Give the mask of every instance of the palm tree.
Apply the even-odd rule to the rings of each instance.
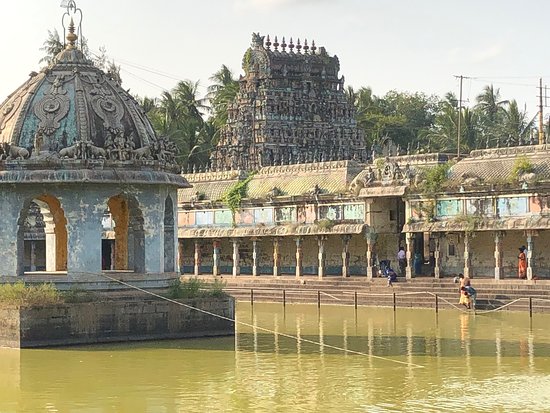
[[[39,63],[45,63],[49,66],[53,61],[56,56],[64,49],[64,45],[60,38],[57,30],[53,29],[52,31],[48,30],[48,38],[44,41],[43,46],[38,50],[40,50],[46,53],[39,61]]]
[[[511,141],[511,143],[518,144],[528,141],[535,122],[536,116],[529,120],[526,111],[520,111],[516,100],[511,100],[506,110],[503,125],[503,132]]]
[[[234,77],[233,73],[225,64],[220,69],[210,77],[210,81],[214,82],[208,88],[208,94],[207,96],[211,106],[213,124],[216,129],[215,137],[218,137],[221,129],[227,122],[228,114],[227,109],[234,101],[239,89],[239,82]]]
[[[506,100],[501,100],[499,88],[495,89],[492,85],[488,85],[483,90],[481,94],[476,97],[477,103],[474,109],[478,112],[480,127],[484,140],[490,144],[487,146],[493,146],[500,141],[503,133],[502,128],[502,122],[505,115],[505,109],[509,102]]]
[[[203,99],[198,97],[198,90],[199,82],[185,81],[181,81],[169,92],[167,91],[163,92],[159,106],[152,118],[153,123],[157,132],[170,138],[175,142],[179,150],[178,157],[178,161],[182,166],[186,167],[195,153],[193,149],[201,144],[201,131],[204,125],[203,115],[207,108]]]

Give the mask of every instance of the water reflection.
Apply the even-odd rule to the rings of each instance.
[[[535,315],[531,324],[528,314],[502,313],[485,316],[442,311],[436,316],[432,310],[399,310],[372,308],[323,307],[319,311],[316,306],[256,304],[253,309],[248,305],[238,305],[237,320],[259,327],[238,326],[236,337],[34,350],[0,350],[0,412],[38,411],[81,412],[196,412],[215,411],[256,412],[260,411],[303,412],[403,411],[407,412],[502,411],[546,411],[550,401],[550,333],[547,328],[549,316]]]

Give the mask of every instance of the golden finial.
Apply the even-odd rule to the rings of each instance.
[[[78,37],[74,32],[75,32],[75,27],[73,19],[71,18],[68,30],[69,32],[66,37],[66,38],[68,42],[68,48],[74,48]]]

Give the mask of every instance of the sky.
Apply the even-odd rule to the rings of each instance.
[[[163,90],[170,90],[181,80],[200,81],[200,93],[205,95],[210,76],[225,64],[237,75],[242,74],[241,61],[254,32],[287,38],[315,40],[317,46],[324,46],[329,54],[338,56],[346,84],[357,88],[368,85],[378,97],[391,90],[442,96],[449,92],[459,93],[458,76],[463,75],[463,98],[465,106],[473,106],[477,95],[489,84],[500,89],[501,99],[514,99],[533,116],[538,112],[539,77],[550,86],[550,54],[547,49],[550,27],[545,21],[550,14],[550,0],[464,0],[452,2],[448,0],[119,0],[75,0],[83,15],[82,30],[93,53],[103,47],[121,68],[123,87],[140,96],[159,97]],[[0,102],[25,81],[29,73],[40,69],[39,59],[45,54],[40,49],[50,30],[56,29],[63,34],[61,0],[2,0],[0,16]]]

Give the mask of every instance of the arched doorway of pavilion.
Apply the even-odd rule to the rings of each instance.
[[[54,196],[45,194],[26,201],[21,211],[18,223],[17,244],[17,274],[21,275],[27,272],[33,272],[37,271],[49,273],[67,271],[67,222],[64,211],[59,200]]]
[[[113,223],[113,236],[102,240],[102,270],[145,272],[145,249],[144,230],[143,226],[144,222],[143,215],[138,202],[134,197],[120,194],[110,198],[107,203],[107,208],[106,215],[109,216]]]
[[[175,240],[174,217],[174,205],[171,197],[168,195],[165,201],[164,220],[164,272],[175,272]]]

